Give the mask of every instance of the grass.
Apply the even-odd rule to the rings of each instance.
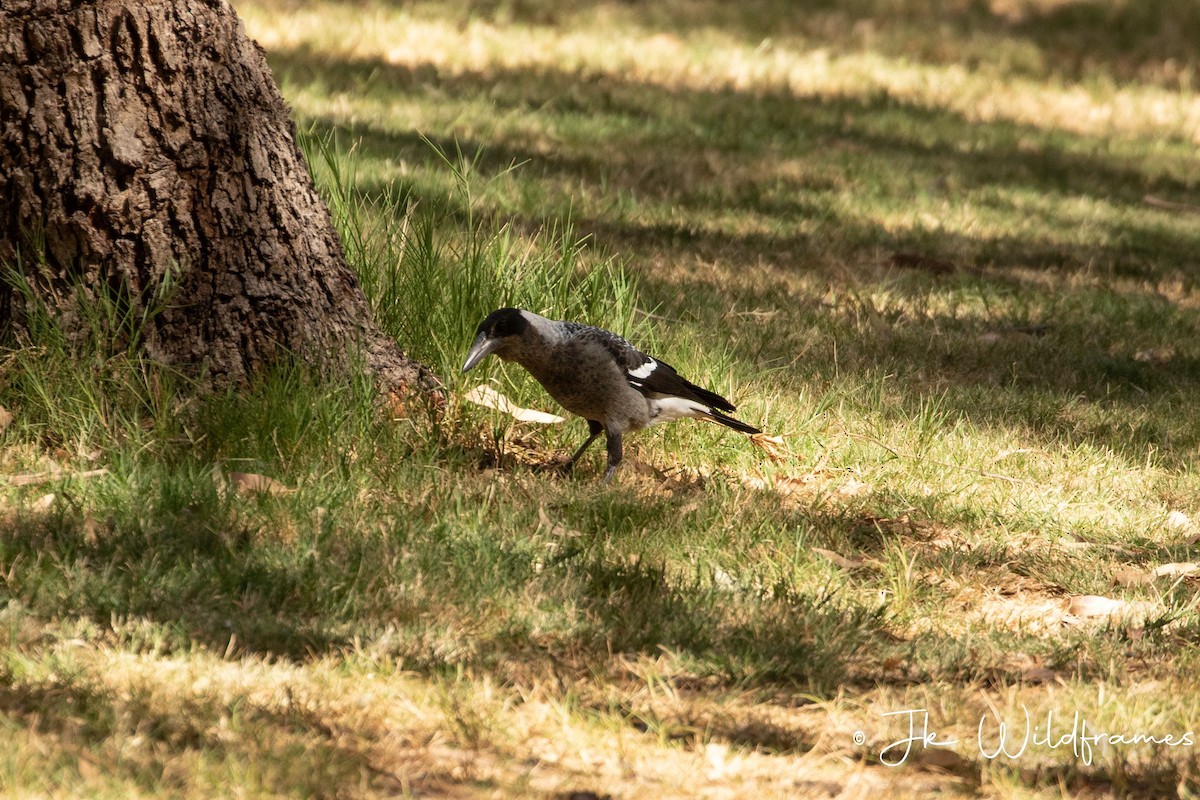
[[[1195,580],[1161,566],[1194,562],[1198,489],[1196,224],[1196,8],[1173,2],[818,3],[801,14],[782,2],[546,3],[295,3],[243,0],[237,8],[268,57],[302,130],[308,159],[381,324],[447,381],[450,402],[438,418],[376,394],[367,378],[333,383],[286,363],[237,394],[190,400],[184,380],[138,355],[139,326],[118,296],[81,304],[93,335],[68,342],[48,316],[0,355],[0,404],[15,416],[1,438],[0,526],[0,791],[15,796],[831,796],[1194,796],[1195,748],[1142,743],[1099,746],[1088,760],[1066,747],[1032,746],[1018,758],[985,758],[976,740],[981,720],[1068,728],[1076,710],[1093,731],[1180,737],[1197,719]],[[460,399],[476,381],[489,380],[525,407],[554,408],[522,372],[493,364],[461,380],[457,372],[474,326],[489,309],[509,303],[615,328],[739,404],[739,415],[784,439],[780,460],[715,426],[683,423],[630,438],[629,463],[613,486],[599,485],[599,451],[567,479],[534,466],[579,444],[583,425],[529,426]],[[931,728],[959,745],[915,751],[902,768],[882,767],[879,756],[906,733],[901,710],[928,709]],[[1118,614],[1080,615],[1089,594],[1125,601]],[[277,491],[250,492],[235,473],[273,477]]]

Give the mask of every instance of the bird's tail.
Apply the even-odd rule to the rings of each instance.
[[[726,426],[741,432],[753,435],[761,433],[762,431],[730,416],[726,415],[715,409],[711,408],[704,414],[708,419]]]
[[[735,406],[723,397],[709,390],[699,386],[681,378],[683,382],[695,397],[709,407],[722,411],[735,411]]]

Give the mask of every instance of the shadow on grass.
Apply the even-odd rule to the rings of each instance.
[[[149,642],[126,641],[126,647],[185,652],[197,644],[215,652],[300,661],[347,651],[358,641],[375,641],[394,630],[394,656],[408,668],[436,673],[462,665],[518,676],[526,659],[539,670],[565,668],[578,679],[617,653],[657,654],[666,648],[686,654],[700,672],[732,685],[778,685],[829,693],[848,681],[870,681],[870,676],[846,672],[846,663],[884,634],[882,612],[840,607],[833,597],[799,596],[784,584],[748,593],[715,587],[709,575],[674,575],[649,560],[614,561],[597,538],[541,567],[537,540],[498,541],[487,531],[413,520],[398,524],[385,534],[357,527],[288,543],[271,535],[262,516],[255,530],[239,527],[239,502],[208,497],[201,477],[192,502],[162,496],[161,486],[144,499],[115,501],[102,528],[69,510],[12,515],[0,522],[0,568],[24,565],[6,593],[39,618],[79,617],[129,638],[128,624],[149,620],[157,632]],[[618,511],[598,510],[597,525],[616,514],[625,525],[671,526],[640,509],[637,524]],[[548,618],[552,636],[537,632]]]
[[[379,769],[370,758],[371,738],[356,731],[333,730],[322,718],[295,705],[282,712],[245,703],[232,704],[216,697],[198,696],[155,700],[136,691],[120,698],[85,674],[54,675],[44,680],[18,676],[0,667],[0,714],[16,719],[40,733],[52,736],[56,747],[65,753],[87,754],[88,763],[100,757],[108,775],[142,787],[156,787],[166,783],[177,789],[178,774],[171,777],[169,763],[188,756],[225,766],[245,779],[260,781],[272,791],[301,796],[323,796],[332,786],[361,782],[365,777],[375,786],[396,794],[417,789],[431,790],[453,779],[429,769],[402,777]],[[230,726],[239,731],[271,730],[270,735],[229,735]],[[108,758],[99,755],[110,740],[117,745],[108,749]],[[143,744],[128,747],[129,739]]]
[[[1197,61],[1196,41],[1200,38],[1200,4],[1193,0],[1145,0],[1135,3],[1112,3],[1098,0],[1070,3],[1049,3],[1045,9],[1037,9],[1007,29],[1036,43],[1053,72],[1078,80],[1105,74],[1119,80],[1137,79],[1149,72],[1163,72],[1160,81],[1168,86],[1193,85]]]
[[[974,655],[924,641],[920,646],[896,639],[886,606],[860,602],[845,592],[874,591],[870,586],[838,582],[817,593],[799,592],[785,578],[718,577],[700,568],[669,569],[646,536],[676,532],[679,499],[668,497],[632,504],[604,492],[578,510],[585,537],[563,551],[539,535],[497,537],[489,528],[441,519],[394,520],[387,529],[358,523],[320,533],[299,530],[290,541],[273,533],[272,527],[294,528],[300,509],[245,508],[246,501],[213,498],[200,475],[190,501],[175,488],[145,487],[139,499],[115,498],[91,513],[108,520],[99,527],[65,505],[55,512],[11,515],[0,522],[0,570],[22,576],[7,586],[7,595],[39,618],[88,618],[130,650],[187,651],[198,645],[214,652],[302,662],[354,650],[362,644],[419,673],[438,674],[464,667],[486,670],[516,684],[535,683],[544,676],[574,681],[609,670],[614,654],[677,655],[695,677],[731,688],[770,687],[829,696],[842,688],[913,681],[879,666],[917,659],[935,681],[948,675],[973,682],[993,675],[995,664],[978,664]],[[914,532],[894,521],[811,508],[802,515],[757,520],[794,547],[795,525],[814,530],[837,530],[853,551],[874,554]],[[242,517],[259,520],[252,530],[238,522]]]
[[[21,584],[11,587],[9,592],[43,614],[63,613],[88,618],[103,626],[126,620],[147,619],[161,625],[169,651],[198,643],[215,652],[256,652],[297,659],[346,645],[346,637],[328,630],[304,599],[317,567],[271,565],[251,536],[234,530],[231,540],[215,529],[224,523],[202,512],[186,520],[168,514],[146,517],[144,528],[123,521],[90,544],[79,519],[67,517],[30,524],[5,522],[2,531],[8,563],[40,555],[43,563]]]
[[[399,525],[383,532],[354,527],[309,541],[282,542],[238,527],[236,510],[199,490],[185,503],[177,486],[165,499],[160,487],[143,507],[117,502],[101,531],[70,511],[5,518],[0,525],[0,571],[23,576],[6,594],[38,618],[89,618],[116,638],[130,620],[150,620],[163,634],[154,651],[195,648],[300,662],[364,648],[402,669],[439,677],[464,669],[496,675],[504,683],[540,685],[547,676],[569,686],[579,682],[628,682],[626,655],[653,661],[669,651],[679,671],[665,677],[677,691],[752,690],[792,698],[798,693],[830,697],[842,691],[935,680],[1012,685],[1020,676],[999,671],[975,643],[931,635],[912,642],[897,640],[884,611],[840,602],[837,594],[798,594],[789,585],[723,586],[709,575],[672,573],[651,559],[622,557],[643,525],[666,526],[675,501],[663,500],[644,518],[630,518],[618,501],[612,513],[598,497],[589,512],[613,537],[591,535],[574,550],[538,569],[533,560],[539,546],[524,539],[497,540],[491,531]],[[285,713],[239,705],[235,724],[279,731],[250,749],[220,739],[218,717],[227,711],[223,701],[201,695],[168,712],[135,698],[118,704],[103,691],[67,676],[51,685],[0,672],[0,710],[58,735],[69,731],[84,746],[141,734],[168,755],[203,751],[235,762],[251,758],[279,784],[303,792],[343,775],[369,774],[371,782],[389,786],[396,776],[375,769],[369,731],[333,729],[327,718],[299,707]],[[802,733],[764,719],[704,716],[703,704],[679,717],[661,718],[628,709],[626,724],[691,746],[709,737],[769,752],[804,752],[813,745]],[[1110,776],[1100,768],[1072,779],[1086,782],[1126,779],[1132,787],[1160,785],[1158,774]],[[161,759],[116,764],[132,780],[155,779]],[[1037,654],[1038,642],[1014,639],[982,651],[992,662],[1013,650]],[[290,767],[299,747],[311,769],[301,773]],[[430,772],[431,787],[460,780]],[[812,524],[847,525],[844,520],[817,517]],[[917,672],[886,666],[913,663]]]

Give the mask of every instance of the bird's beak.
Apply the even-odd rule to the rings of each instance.
[[[462,368],[462,372],[465,373],[474,367],[482,360],[496,350],[501,346],[501,340],[487,338],[486,334],[481,332],[477,336],[472,345],[468,353],[467,358]]]

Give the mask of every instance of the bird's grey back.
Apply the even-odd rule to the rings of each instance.
[[[638,350],[625,339],[616,334],[604,329],[582,323],[572,322],[561,322],[563,327],[568,336],[582,340],[590,340],[604,348],[611,354],[618,365],[627,372],[635,370],[652,359]]]

